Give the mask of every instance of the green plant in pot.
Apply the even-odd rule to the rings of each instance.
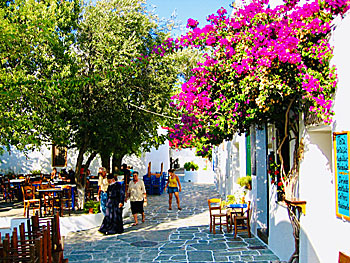
[[[32,170],[30,173],[33,175],[41,175],[41,170]]]
[[[233,194],[227,195],[226,200],[223,200],[222,203],[222,208],[226,207],[231,204],[240,204],[245,203],[245,199],[246,191],[244,191],[241,189],[237,189]]]
[[[96,214],[100,212],[100,202],[98,201],[88,200],[90,201],[85,202],[84,208],[84,212],[87,213],[89,213]]]
[[[185,170],[189,171],[193,170],[192,171],[200,169],[199,168],[199,166],[192,161],[190,162],[186,162],[184,165]]]
[[[247,175],[247,176],[239,178],[237,182],[240,186],[245,188],[246,189],[251,190],[252,188],[251,184],[252,180],[250,175]]]
[[[227,200],[223,200],[221,204],[222,208],[223,208],[231,204],[233,204],[237,203],[237,201],[235,195],[227,195]]]

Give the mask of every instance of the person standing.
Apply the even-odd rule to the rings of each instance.
[[[132,166],[127,166],[127,168],[130,172],[130,182],[132,179],[133,173],[134,171]]]
[[[61,179],[60,173],[58,172],[56,168],[53,168],[53,171],[51,173],[51,177],[50,177],[52,181],[55,180]]]
[[[107,199],[105,216],[101,225],[99,232],[107,235],[116,234],[120,234],[124,232],[123,223],[123,217],[122,217],[124,202],[124,191],[122,185],[116,182],[114,177],[112,174],[108,174],[107,178],[109,185],[107,191]]]
[[[71,167],[68,172],[68,182],[71,184],[75,184],[75,173]]]
[[[100,207],[101,211],[105,217],[106,211],[107,193],[108,187],[109,185],[107,177],[106,168],[102,167],[100,167],[99,169],[98,188],[99,186],[98,193],[98,197],[100,201]]]
[[[127,164],[123,163],[125,164],[122,164],[122,168],[121,170],[123,173],[124,177],[124,181],[125,193],[129,192],[128,191],[128,186],[130,181],[130,177],[131,177],[130,171],[127,167]],[[127,198],[126,196],[125,203]]]
[[[134,219],[133,227],[134,226],[138,224],[138,219],[137,214],[141,214],[142,216],[142,222],[145,222],[144,205],[147,205],[147,198],[145,186],[143,181],[138,179],[138,172],[134,170],[133,175],[133,180],[129,184],[127,195],[130,199],[130,203],[131,209]]]
[[[181,206],[180,208],[180,203],[179,192],[181,192],[181,184],[178,176],[174,173],[176,171],[173,169],[168,169],[169,177],[167,184],[165,185],[164,192],[168,186],[169,202],[169,210],[172,210],[172,195],[174,194],[176,199],[178,210],[182,210]]]

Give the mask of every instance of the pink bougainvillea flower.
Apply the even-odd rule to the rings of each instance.
[[[191,28],[193,29],[197,27],[199,23],[198,21],[193,19],[189,18],[187,22],[187,28]]]

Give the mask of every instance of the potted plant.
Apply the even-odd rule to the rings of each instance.
[[[198,180],[198,174],[197,169],[198,171],[199,166],[192,161],[190,162],[186,162],[184,165],[185,171],[185,175],[184,180],[187,182],[197,182]]]
[[[227,195],[227,199],[222,201],[221,205],[222,207],[223,208],[231,204],[233,204],[237,203],[237,202],[236,198],[237,199],[235,195]]]
[[[193,171],[196,170],[196,172],[199,168],[199,166],[192,161],[190,162],[186,162],[184,165],[185,170],[189,171]]]
[[[92,214],[96,214],[100,212],[100,202],[98,201],[88,200],[90,201],[85,202],[84,208],[84,212],[87,213]]]
[[[15,173],[11,170],[10,170],[5,174],[5,178],[11,179],[15,179]]]
[[[246,188],[244,189],[250,190],[252,189],[251,184],[252,180],[250,175],[247,175],[247,176],[239,178],[237,182],[240,186]]]

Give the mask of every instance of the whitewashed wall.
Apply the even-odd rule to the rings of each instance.
[[[27,174],[34,170],[41,170],[42,173],[50,173],[52,170],[52,149],[50,145],[41,147],[39,150],[32,151],[25,154],[24,153],[14,149],[11,150],[11,153],[5,152],[0,158],[0,173],[5,174],[10,171],[14,172],[16,174]],[[75,168],[76,161],[77,157],[77,151],[73,150],[69,150],[67,154],[67,167],[57,167],[58,171],[64,168],[66,169]],[[90,167],[91,172],[93,175],[97,173],[101,163],[99,158],[95,158]],[[85,160],[89,157],[85,156]]]
[[[277,190],[275,185],[269,184],[269,221],[269,231],[268,246],[281,260],[288,261],[290,257],[293,253],[295,249],[294,244],[293,230],[288,216],[288,212],[286,206],[280,203],[276,203],[277,197]],[[300,263],[303,262],[308,262],[306,261],[299,261]]]
[[[336,217],[335,196],[334,154],[332,143],[332,132],[350,131],[349,107],[350,89],[350,14],[349,11],[344,20],[337,20],[337,25],[332,35],[331,42],[334,46],[334,57],[332,61],[337,66],[338,81],[339,79],[334,108],[335,114],[333,125],[327,128],[323,127],[310,128],[305,131],[305,156],[301,166],[300,183],[300,198],[307,201],[306,210],[306,215],[302,216],[301,225],[301,241],[300,262],[337,262],[339,250],[350,255],[349,239],[350,233],[350,222],[341,219]]]
[[[161,163],[163,163],[163,171],[166,173],[170,166],[170,159],[169,152],[170,150],[168,141],[163,145],[161,145],[158,149],[152,148],[151,152],[147,153],[145,153],[145,157],[146,168],[148,164],[151,160],[151,171],[154,172],[160,172],[161,170]]]
[[[5,152],[4,155],[0,156],[0,173],[5,174],[10,171],[14,172],[16,174],[27,174],[34,170],[41,170],[42,173],[50,173],[52,170],[52,150],[51,145],[46,145],[35,151],[30,152],[26,155],[22,152],[12,149],[11,153]],[[163,171],[167,171],[170,166],[169,161],[169,142],[167,141],[157,149],[153,147],[150,152],[144,153],[139,157],[135,155],[128,155],[123,158],[122,162],[133,167],[133,170],[138,171],[141,176],[147,173],[148,163],[151,161],[152,172],[160,172],[162,161],[163,163]],[[68,170],[70,168],[75,168],[78,152],[75,150],[69,150],[67,154],[67,167],[57,167],[58,171],[64,168]],[[98,169],[102,165],[99,157],[97,156],[91,164],[89,168],[92,175],[97,175]],[[159,135],[166,131],[160,128],[158,131]],[[89,156],[85,156],[84,160],[85,162]]]
[[[244,135],[240,136],[237,135],[232,141],[226,141],[214,148],[216,149],[213,152],[213,157],[215,169],[216,179],[216,184],[220,195],[224,197],[228,195],[233,194],[238,188],[237,181],[239,177],[246,176],[246,154],[245,137]]]
[[[17,174],[27,174],[34,170],[41,170],[42,173],[50,173],[52,170],[52,158],[51,145],[46,147],[43,147],[39,150],[31,152],[26,155],[22,152],[15,150],[11,151],[11,154],[5,151],[4,155],[0,156],[1,163],[0,164],[0,173],[5,174],[11,171]],[[145,153],[140,157],[133,155],[124,157],[122,162],[132,166],[135,171],[139,171],[140,176],[146,174],[149,160],[152,162],[152,172],[159,172],[161,167],[162,161],[164,166],[163,171],[167,171],[169,167],[169,150],[168,141],[157,149],[153,148],[151,152]],[[68,170],[70,168],[75,168],[78,151],[73,150],[69,150],[67,156],[67,167],[57,167],[58,171],[64,168]],[[101,168],[101,161],[99,157],[96,157],[89,167],[92,175],[97,175],[99,166]],[[89,156],[85,156],[86,161]]]
[[[151,162],[151,172],[160,172],[161,168],[161,163],[163,163],[163,171],[167,172],[170,167],[170,156],[174,159],[179,158],[180,167],[183,167],[185,162],[192,161],[199,165],[199,170],[202,173],[207,173],[212,171],[212,163],[207,159],[201,157],[195,156],[195,149],[188,149],[176,150],[170,149],[168,140],[157,149],[153,147],[150,151],[143,153],[140,157],[135,155],[128,155],[123,158],[122,162],[133,167],[133,170],[138,171],[140,175],[144,175],[147,173],[148,163]],[[50,173],[52,170],[52,150],[50,145],[42,147],[38,150],[30,152],[26,155],[23,153],[13,149],[10,155],[7,151],[0,158],[0,174],[5,174],[11,171],[17,174],[27,174],[34,170],[41,170],[42,173]],[[67,167],[58,167],[58,171],[64,168],[68,170],[70,168],[75,168],[78,151],[73,150],[69,150],[67,154]],[[97,156],[90,166],[90,168],[92,175],[96,175],[101,164],[101,159]],[[159,129],[158,133],[163,133],[164,130]],[[85,156],[85,160],[89,157]]]
[[[161,163],[163,163],[163,172],[167,172],[167,171],[170,167],[170,152],[169,141],[167,141],[157,149],[152,147],[151,151],[144,154],[143,155],[140,162],[145,164],[145,169],[143,173],[141,167],[140,170],[141,170],[140,174],[145,174],[147,173],[148,163],[151,162],[151,172],[160,172],[161,170]],[[158,129],[158,134],[163,134],[163,135],[167,133],[167,131],[161,128]]]
[[[304,136],[305,142],[305,152],[304,159],[300,168],[300,184],[299,193],[301,199],[306,201],[306,215],[301,215],[301,237],[300,241],[301,249],[301,253],[300,258],[306,262],[336,262],[338,254],[336,243],[340,232],[335,234],[335,227],[337,223],[335,216],[335,189],[332,170],[333,163],[332,158],[332,134],[330,130],[316,129],[305,130]]]

